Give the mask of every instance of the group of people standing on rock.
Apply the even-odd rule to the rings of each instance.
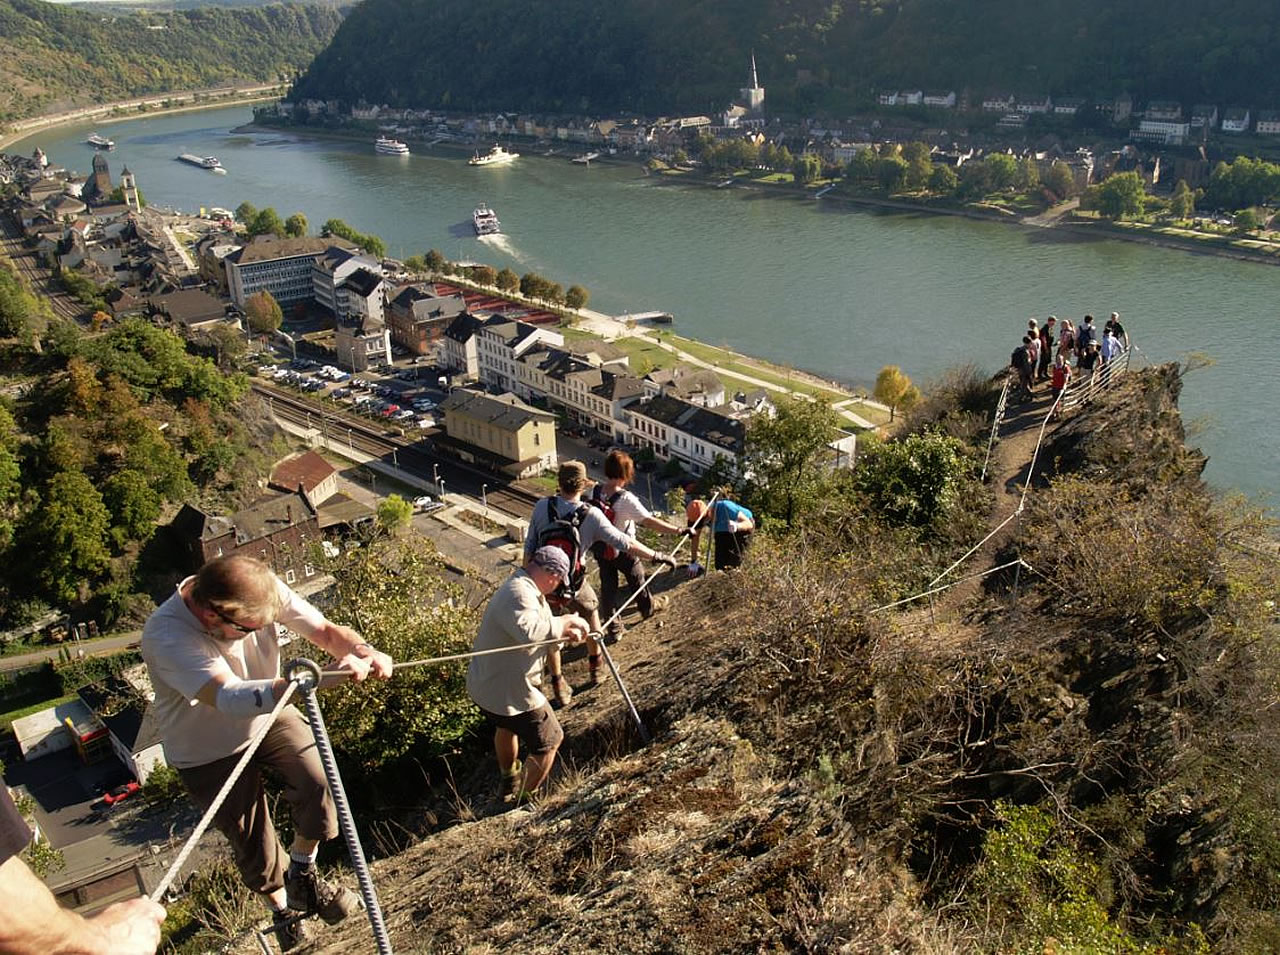
[[[1048,381],[1055,402],[1076,374],[1089,376],[1123,354],[1129,348],[1129,339],[1118,313],[1113,311],[1100,336],[1092,315],[1086,315],[1078,326],[1050,315],[1041,327],[1034,318],[1030,319],[1020,345],[1013,350],[1010,365],[1018,380],[1018,400],[1033,399],[1036,383]],[[1074,357],[1076,364],[1074,370],[1071,363]]]
[[[727,500],[714,502],[711,515],[701,500],[690,503],[684,528],[654,515],[628,488],[636,470],[629,454],[615,450],[605,458],[605,481],[593,488],[582,461],[564,461],[557,470],[557,493],[539,501],[533,510],[524,543],[523,564],[500,586],[486,607],[473,650],[494,651],[516,646],[521,650],[473,656],[467,672],[467,688],[493,733],[502,800],[520,802],[530,797],[547,778],[564,735],[552,707],[568,706],[574,693],[563,672],[560,643],[587,644],[588,686],[598,685],[603,657],[602,641],[621,639],[626,629],[618,618],[621,579],[635,589],[635,604],[645,620],[666,608],[667,597],[650,595],[645,560],[676,569],[675,554],[656,551],[634,537],[638,526],[676,537],[693,536],[695,556],[703,525],[711,522],[716,536],[717,570],[739,565],[754,523],[751,512]],[[598,596],[587,577],[586,554],[593,556],[601,573]],[[544,663],[550,684],[550,700],[542,689]],[[519,760],[521,744],[527,756]]]
[[[273,914],[273,929],[282,951],[293,950],[308,938],[303,918],[314,914],[333,924],[362,909],[360,896],[318,874],[318,846],[339,834],[337,814],[311,729],[292,704],[275,711],[291,684],[281,673],[280,634],[288,627],[333,656],[337,669],[355,680],[392,678],[395,662],[350,627],[334,624],[257,558],[234,554],[212,559],[175,588],[144,625],[140,645],[155,694],[151,711],[163,740],[165,755],[197,807],[206,812],[221,797],[212,822],[227,839],[244,884],[263,898]],[[581,461],[565,461],[558,470],[558,493],[538,502],[530,522],[521,566],[493,593],[479,627],[465,684],[492,730],[504,796],[516,801],[536,791],[549,774],[564,734],[541,687],[544,660],[557,706],[568,705],[573,693],[563,675],[559,643],[587,643],[590,684],[598,682],[603,639],[624,633],[615,620],[622,578],[637,589],[636,604],[646,619],[665,608],[666,598],[649,595],[644,560],[676,568],[676,557],[654,550],[634,537],[637,526],[696,541],[705,524],[713,525],[717,570],[738,565],[754,525],[751,512],[725,499],[689,505],[690,526],[680,527],[652,514],[627,487],[636,470],[628,454],[615,450],[605,464],[606,481],[584,500],[591,482]],[[159,944],[164,907],[143,898],[112,906],[91,920],[64,911],[17,856],[31,835],[0,786],[0,900],[8,914],[0,922],[0,955],[71,951],[111,955],[150,955]],[[286,850],[274,827],[263,774],[280,778],[293,821],[293,842]],[[598,597],[584,573],[588,551],[600,566],[601,592]],[[260,744],[228,792],[222,792],[243,754],[260,735]],[[602,633],[601,614],[612,624]]]

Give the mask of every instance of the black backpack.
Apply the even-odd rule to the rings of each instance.
[[[593,489],[591,497],[587,500],[589,504],[601,510],[605,517],[613,524],[616,504],[624,490],[620,488],[607,498],[602,496],[602,485],[598,484]],[[599,561],[612,561],[619,556],[616,549],[604,541],[596,541],[591,547],[592,555]]]
[[[538,535],[535,549],[550,545],[564,551],[571,567],[570,574],[550,597],[562,600],[572,600],[585,577],[580,531],[580,527],[587,510],[587,504],[578,504],[572,513],[562,516],[557,507],[557,496],[545,498],[549,523]]]
[[[1020,371],[1025,371],[1029,358],[1029,351],[1025,345],[1021,345],[1014,349],[1011,355],[1011,365],[1016,369]]]

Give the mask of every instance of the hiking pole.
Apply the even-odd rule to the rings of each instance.
[[[282,670],[287,678],[299,688],[338,817],[369,919],[379,955],[392,955],[392,948],[375,889],[362,848],[315,692],[321,680],[321,668],[306,657],[289,661]]]
[[[594,634],[600,649],[611,673],[621,692],[633,718],[637,726],[642,742],[647,745],[653,740],[643,722],[608,649],[603,634]]]

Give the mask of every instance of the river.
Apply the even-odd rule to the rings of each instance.
[[[127,164],[149,203],[192,211],[200,207],[273,206],[283,218],[301,210],[315,229],[330,217],[383,237],[391,255],[401,257],[437,248],[450,259],[486,262],[588,288],[593,308],[616,314],[654,309],[673,312],[680,333],[847,382],[867,386],[882,366],[895,363],[921,385],[951,366],[971,362],[993,371],[1006,362],[1029,317],[1106,315],[1117,309],[1142,357],[1154,363],[1206,354],[1216,363],[1188,376],[1181,403],[1192,441],[1211,456],[1206,475],[1215,485],[1259,494],[1280,486],[1280,418],[1271,407],[1280,373],[1280,268],[1117,241],[960,218],[868,210],[836,201],[794,198],[738,187],[719,189],[672,184],[631,164],[595,162],[588,167],[568,162],[572,148],[550,157],[528,154],[509,166],[470,168],[458,151],[419,149],[410,158],[375,155],[371,144],[305,139],[276,132],[233,133],[252,118],[250,107],[235,107],[44,131],[8,147],[11,153],[43,147],[54,164],[88,172],[93,154],[84,137],[98,127],[118,144],[108,156],[113,181]],[[482,201],[500,214],[504,235],[475,239],[469,214]],[[228,174],[214,175],[174,160],[181,152],[218,155]]]

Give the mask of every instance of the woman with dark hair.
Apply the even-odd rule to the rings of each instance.
[[[590,500],[604,511],[615,527],[634,538],[638,524],[661,533],[679,535],[686,533],[685,529],[656,517],[626,486],[634,479],[635,467],[631,455],[619,450],[612,450],[604,461],[605,483],[596,486]],[[629,553],[620,553],[600,543],[592,549],[600,568],[601,584],[601,618],[607,620],[619,605],[619,574],[633,587],[641,588],[646,576],[646,567],[639,558]],[[639,590],[635,602],[645,620],[666,607],[666,597],[653,598],[646,587]],[[615,620],[608,627],[608,635],[619,637],[626,631],[620,620]]]

